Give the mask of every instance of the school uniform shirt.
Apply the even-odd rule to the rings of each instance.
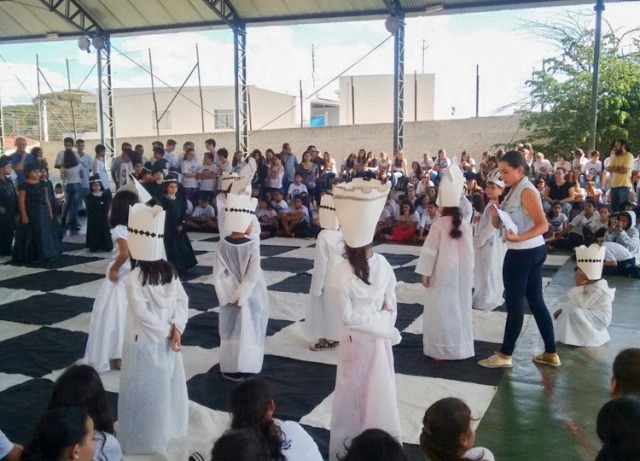
[[[275,419],[273,420],[280,430],[282,442],[282,453],[285,457],[287,461],[324,461],[320,453],[317,445],[313,439],[304,429],[299,423],[292,421],[282,421]]]
[[[291,200],[301,193],[307,193],[308,195],[308,190],[306,186],[303,184],[297,185],[293,183],[289,185],[289,187],[287,193]]]
[[[588,177],[592,178],[601,174],[603,168],[602,164],[599,160],[594,163],[590,161],[587,161],[584,165],[582,170],[584,174],[590,176]]]
[[[188,173],[196,174],[198,171],[198,163],[194,160],[183,160],[181,167],[181,173]],[[198,180],[194,177],[190,178],[183,175],[182,176],[182,183],[185,188],[193,188],[197,189],[199,185]]]
[[[436,215],[432,218],[430,217],[428,212],[425,212],[420,219],[420,221],[418,225],[419,229],[421,226],[424,230],[428,231],[440,216],[439,212],[436,212]]]
[[[179,165],[177,157],[171,152],[165,150],[163,157],[163,158],[167,160],[168,163],[170,168],[179,168]]]
[[[584,212],[582,212],[573,219],[570,224],[572,228],[570,232],[576,233],[582,235],[583,233],[583,229],[585,226],[590,228],[594,232],[602,227],[599,214],[596,210],[593,215],[589,218],[586,217]]]
[[[118,177],[119,179],[119,186],[124,186],[126,183],[128,179],[128,175],[134,171],[133,166],[131,162],[126,162],[122,161],[120,165]]]
[[[216,178],[211,179],[200,179],[200,191],[214,192],[216,184]],[[215,165],[211,164],[212,165],[203,165],[199,167],[198,172],[202,174],[215,173],[217,169]]]
[[[221,180],[217,181],[217,186],[218,190],[222,190],[222,176],[224,175],[232,172],[232,167],[231,162],[228,161],[223,164],[219,163],[215,165],[218,167],[217,174],[219,179]]]
[[[99,159],[97,158],[93,160],[92,170],[94,174],[98,174],[101,183],[105,191],[110,189],[109,177],[106,168],[105,164],[104,159]]]
[[[262,224],[270,224],[272,219],[277,217],[277,214],[275,210],[267,208],[268,209],[261,209],[261,208],[256,211],[256,215],[258,219],[258,221]]]
[[[424,300],[423,331],[423,350],[425,355],[436,359],[459,360],[475,356],[472,323],[472,290],[474,266],[473,261],[474,254],[471,224],[463,219],[460,228],[463,236],[454,240],[450,235],[453,225],[453,217],[445,216],[439,218],[432,226],[422,247],[415,272],[424,276],[430,277],[430,287],[426,289]]]
[[[564,226],[564,223],[568,222],[568,218],[565,214],[561,212],[557,217],[552,217],[547,219],[552,231],[562,231]]]
[[[97,430],[94,430],[94,436],[93,436],[95,447],[92,461],[122,461],[122,451],[118,440],[111,434]]]
[[[449,167],[450,165],[450,159],[445,157],[446,158],[437,158],[434,162],[434,166],[439,168],[441,169],[445,169]]]
[[[598,347],[608,342],[610,338],[607,328],[611,324],[612,312],[612,305],[615,295],[615,289],[609,287],[606,279],[601,279],[592,284],[572,288],[567,295],[568,299],[566,303],[559,303],[557,307],[562,308],[562,312],[555,321],[555,333],[557,342],[575,346]]]
[[[78,155],[78,160],[82,166],[83,172],[83,177],[81,178],[82,188],[85,189],[89,189],[89,180],[90,174],[93,164],[93,158],[88,154],[86,153],[82,156]]]
[[[545,174],[550,172],[552,168],[552,166],[549,160],[545,159],[541,161],[537,161],[533,163],[534,171],[538,173]]]
[[[302,205],[299,209],[296,209],[295,206],[291,206],[286,210],[287,214],[292,215],[296,213],[303,212],[303,217],[302,222],[305,222],[310,223],[310,216],[308,208],[306,206]]]
[[[219,315],[220,353],[220,370],[224,373],[259,373],[262,369],[264,354],[264,345],[269,312],[269,303],[265,279],[260,264],[260,245],[258,241],[244,237],[240,239],[232,239],[228,236],[220,240],[213,259],[213,283],[221,305]],[[236,300],[239,307],[230,305]]]
[[[383,210],[378,221],[378,223],[383,223],[389,220],[391,220],[392,216],[391,215],[387,209],[383,209]]]
[[[209,218],[215,218],[216,214],[214,209],[210,204],[205,207],[198,206],[194,208],[191,214],[192,217],[199,217],[203,216]]]
[[[432,159],[428,159],[427,161],[424,160],[419,163],[421,170],[426,173],[427,172],[429,172],[433,167],[434,163]]]
[[[506,251],[506,245],[500,234],[499,230],[493,227],[489,210],[494,202],[492,199],[487,205],[478,223],[474,239],[475,258],[474,271],[474,289],[472,303],[474,309],[483,310],[492,310],[502,305],[504,301],[503,295],[504,287],[502,273],[503,262]]]
[[[279,201],[281,202],[276,202],[275,200],[271,202],[273,203],[272,204],[276,210],[277,213],[283,212],[287,211],[289,207],[288,203],[284,200]]]
[[[605,251],[604,262],[621,262],[629,260],[635,257],[632,254],[628,249],[621,245],[615,242],[602,242],[605,247]]]

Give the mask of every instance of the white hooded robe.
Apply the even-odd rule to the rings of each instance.
[[[336,268],[332,276],[331,286],[341,323],[341,336],[331,419],[330,448],[330,460],[336,460],[338,455],[344,456],[345,451],[345,440],[349,444],[352,438],[369,428],[380,428],[401,441],[401,428],[396,396],[394,361],[392,346],[400,343],[401,337],[395,326],[397,304],[395,292],[396,278],[390,265],[384,257],[375,253],[368,261],[370,271],[369,286],[358,278],[347,260],[342,261]],[[382,310],[385,303],[393,312]]]
[[[223,373],[257,373],[261,372],[264,356],[264,345],[269,312],[269,304],[266,284],[260,264],[260,252],[259,241],[248,239],[240,243],[232,243],[225,239],[220,240],[213,260],[213,275],[215,290],[221,305],[219,314],[220,352],[220,368]],[[238,307],[230,304],[238,300]]]
[[[478,223],[474,241],[475,254],[474,277],[473,308],[480,310],[492,310],[500,306],[504,303],[503,295],[504,289],[502,274],[502,268],[506,250],[506,245],[498,229],[494,228],[491,222],[491,216],[488,209],[495,202],[489,201]]]
[[[415,272],[430,277],[430,287],[426,289],[424,300],[423,329],[423,340],[424,354],[435,359],[459,360],[475,356],[472,323],[472,290],[474,254],[471,224],[463,220],[460,227],[462,234],[460,238],[454,239],[449,235],[453,227],[452,216],[442,216],[433,224],[424,242]]]
[[[188,401],[186,381],[181,354],[172,351],[168,338],[172,324],[183,334],[188,318],[188,298],[178,278],[164,285],[142,285],[140,268],[136,268],[127,276],[126,285],[128,304],[118,404],[118,439],[126,455],[165,453],[170,439],[187,435],[188,424]]]

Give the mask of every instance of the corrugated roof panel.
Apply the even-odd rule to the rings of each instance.
[[[10,36],[23,35],[31,35],[32,31],[41,31],[42,35],[48,32],[74,32],[76,29],[66,21],[50,11],[37,0],[27,0],[23,3],[7,2],[0,2],[0,6],[3,13],[0,17],[0,23],[3,29],[8,30]]]

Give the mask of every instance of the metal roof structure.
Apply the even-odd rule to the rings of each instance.
[[[398,6],[408,18],[414,16],[483,12],[510,9],[577,5],[595,3],[588,0],[0,0],[0,43],[32,41],[71,38],[94,34],[116,36],[180,30],[223,28],[239,21],[247,26],[344,21],[352,20],[383,19]]]

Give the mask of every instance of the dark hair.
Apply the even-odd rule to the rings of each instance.
[[[484,212],[485,206],[486,206],[482,193],[478,192],[474,192],[472,195],[472,206],[474,210],[480,213]]]
[[[337,456],[340,461],[408,461],[408,457],[404,452],[402,446],[396,439],[386,432],[380,429],[367,429],[353,439],[344,457]]]
[[[37,157],[37,152],[43,153],[42,147],[36,146],[30,150],[30,154],[35,157]]]
[[[261,434],[263,438],[268,445],[271,459],[277,461],[284,461],[286,459],[282,453],[282,441],[280,429],[271,418],[267,416],[269,402],[272,400],[270,389],[266,381],[260,378],[252,378],[241,383],[232,390],[230,397],[230,409],[232,416],[231,429],[252,429]]]
[[[132,148],[132,146],[130,142],[124,142],[122,143],[121,144],[121,150],[130,149]]]
[[[426,411],[423,420],[423,426],[420,436],[420,446],[423,452],[430,461],[455,461],[464,460],[463,456],[466,451],[465,447],[461,445],[461,436],[469,431],[470,424],[472,420],[470,408],[461,400],[457,398],[449,397],[440,400],[431,405]]]
[[[169,146],[176,146],[177,144],[177,142],[176,141],[172,139],[168,139],[166,142],[166,145]]]
[[[95,153],[102,152],[106,152],[106,148],[105,146],[101,144],[97,144],[95,147]]]
[[[458,239],[462,236],[462,232],[460,229],[462,222],[462,215],[460,209],[457,207],[444,207],[441,215],[442,217],[447,216],[453,216],[453,227],[449,235],[454,239]]]
[[[214,146],[215,148],[216,144],[216,141],[212,138],[208,138],[210,139],[205,140],[205,144],[210,144]]]
[[[94,422],[94,429],[114,435],[114,418],[109,409],[106,397],[106,393],[100,378],[95,369],[88,365],[72,365],[55,381],[47,410],[65,407],[74,407],[79,408],[87,412]]]
[[[219,148],[216,153],[220,156],[226,159],[228,159],[228,150],[225,148]]]
[[[72,143],[70,144],[75,144],[74,139],[71,137],[64,137],[63,140],[63,144]]]
[[[265,441],[257,431],[247,428],[245,429],[233,429],[225,432],[214,444],[211,454],[211,461],[270,461],[271,459],[269,448]]]
[[[205,151],[203,155],[204,157],[208,158],[213,161],[214,159],[213,153],[209,151]]]
[[[152,144],[153,147],[157,147],[164,148],[164,143],[161,141],[156,141],[152,142]]]
[[[633,394],[640,396],[640,348],[628,348],[618,353],[613,364],[613,377],[616,381],[616,391],[615,395],[619,396]]]
[[[365,283],[370,286],[369,278],[370,270],[366,256],[367,249],[369,248],[369,245],[358,248],[352,248],[345,244],[344,256],[349,262],[354,271],[355,275]]]
[[[134,259],[132,266],[138,265],[142,276],[142,284],[143,286],[147,284],[156,286],[157,285],[164,285],[169,283],[178,277],[178,273],[176,267],[172,264],[165,260],[162,259],[154,261],[135,261]]]
[[[84,144],[85,142],[85,140],[83,139],[78,138],[77,140],[76,138],[75,144],[77,145],[81,143]]]
[[[72,149],[65,149],[63,156],[63,162],[62,164],[63,168],[72,168],[78,165],[80,163],[79,162],[75,154]]]
[[[109,218],[109,224],[111,228],[114,228],[118,225],[128,225],[129,208],[137,203],[138,203],[138,195],[129,191],[119,191],[114,196],[111,203]]]
[[[400,209],[402,209],[402,206],[407,205],[409,206],[409,214],[413,214],[415,212],[415,208],[413,203],[408,199],[403,199],[400,204]]]
[[[82,445],[87,431],[87,424],[88,416],[86,412],[78,408],[72,407],[66,407],[48,411],[40,419],[29,442],[22,453],[21,461],[38,461],[59,460],[67,448],[77,444]]]
[[[640,431],[640,399],[634,396],[625,396],[608,401],[599,411],[597,418],[596,432],[603,445],[595,461],[617,461],[636,460],[640,459],[640,439],[638,435]]]
[[[516,168],[521,167],[525,170],[526,175],[526,170],[528,166],[525,158],[523,154],[518,151],[513,150],[508,152],[501,157],[499,161],[506,163],[512,168]]]
[[[557,200],[553,202],[552,202],[551,206],[547,214],[548,218],[551,219],[553,218],[553,210],[558,204],[561,208],[561,214],[563,211],[563,204],[561,201]]]
[[[593,206],[596,207],[596,203],[594,198],[595,197],[589,196],[584,199],[584,204],[589,203]]]

